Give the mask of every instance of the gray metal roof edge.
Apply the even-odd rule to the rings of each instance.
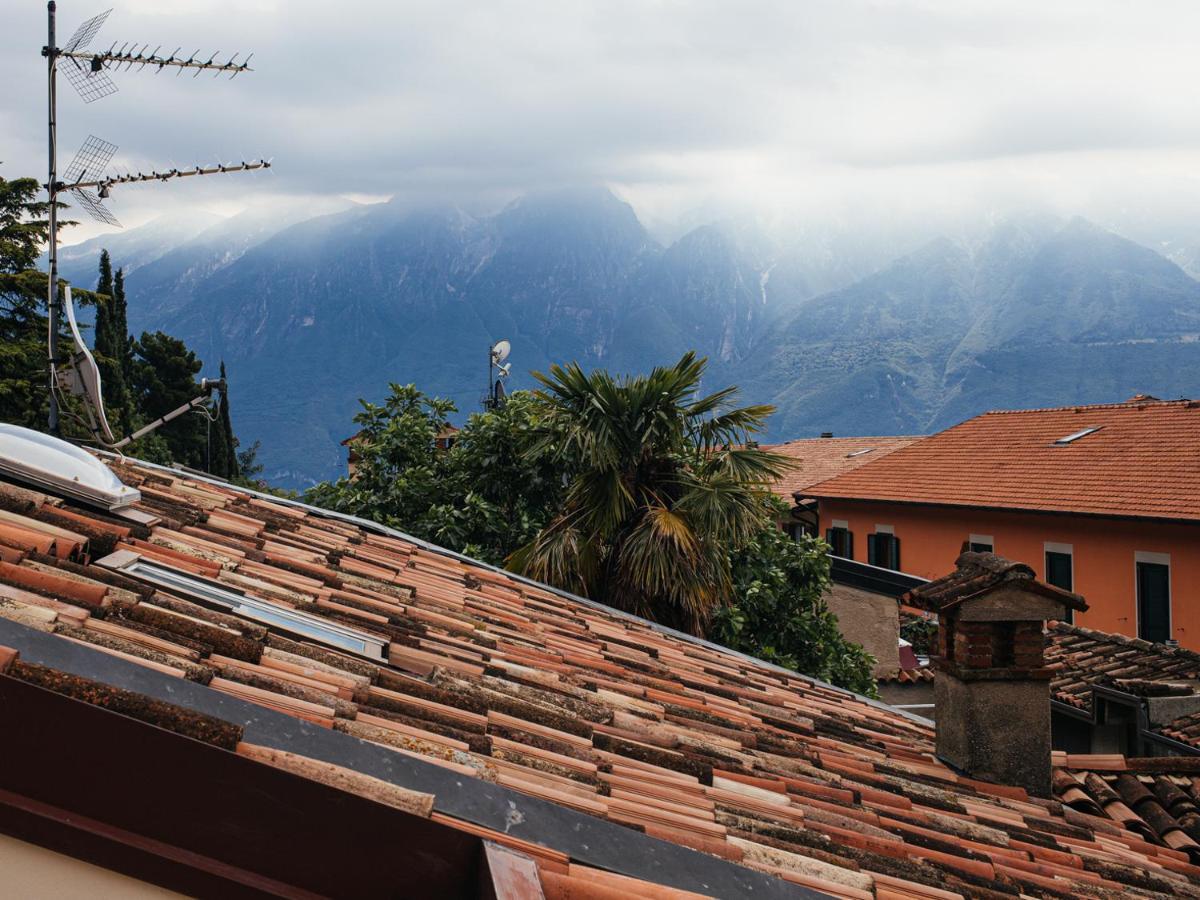
[[[234,484],[226,480],[181,468],[152,463],[93,448],[93,452],[112,457],[131,460],[137,465],[237,490],[261,499],[308,511],[317,515],[341,521],[414,544],[426,550],[506,576],[516,581],[554,594],[568,600],[645,626],[657,632],[709,649],[721,652],[791,677],[801,679],[842,694],[874,707],[897,715],[923,726],[934,727],[933,721],[810,675],[786,668],[751,655],[637,616],[619,609],[537,581],[528,577],[426,541],[372,520],[312,505],[305,502]]]

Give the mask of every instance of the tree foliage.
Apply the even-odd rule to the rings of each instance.
[[[31,178],[8,180],[0,177],[0,420],[33,428],[44,428],[48,416],[47,289],[47,275],[35,269],[37,259],[49,236],[48,203],[38,201],[39,183]],[[80,291],[75,296],[83,304],[95,300],[90,292]],[[59,219],[60,229],[75,223]],[[61,334],[59,340],[70,340]]]
[[[510,557],[510,567],[545,582],[697,634],[704,632],[715,610],[731,601],[734,589],[729,555],[749,543],[770,522],[764,503],[772,483],[788,463],[782,458],[747,443],[761,429],[772,408],[764,406],[732,407],[738,389],[729,388],[701,397],[698,392],[706,361],[688,352],[673,366],[655,368],[649,375],[615,378],[601,369],[586,374],[577,364],[551,367],[548,375],[534,373],[543,386],[534,397],[543,410],[540,445],[571,469],[562,508],[540,533]]]
[[[0,180],[0,420],[36,429],[45,429],[48,417],[47,275],[35,269],[39,255],[49,239],[48,204],[36,200],[40,187],[35,179]],[[129,336],[123,269],[115,269],[107,251],[102,251],[96,292],[72,288],[76,303],[95,306],[93,353],[99,368],[108,420],[121,437],[199,395],[201,386],[194,381],[202,364],[182,342],[163,333],[145,334],[136,342]],[[154,462],[176,462],[202,469],[205,463],[208,426],[201,415],[189,413],[125,448],[126,453]],[[238,439],[233,435],[227,402],[212,413],[222,448],[222,468],[217,474],[236,478],[239,468]],[[82,441],[93,439],[78,399],[62,396],[61,426],[64,437]],[[60,330],[59,347],[70,348],[72,338]],[[255,447],[244,452],[253,467]],[[60,228],[75,224],[60,218]]]
[[[733,555],[732,566],[734,586],[732,601],[715,612],[709,636],[714,640],[739,651],[871,696],[876,696],[873,675],[874,658],[861,647],[846,640],[839,631],[836,617],[828,608],[824,598],[830,584],[828,546],[819,539],[805,535],[793,540],[775,526],[761,529],[752,541]]]
[[[721,411],[734,392],[720,391],[716,399],[664,402],[662,391],[666,375],[635,389],[642,413],[634,416],[617,380],[594,377],[612,402],[594,413],[559,404],[548,392],[516,392],[502,408],[471,416],[448,450],[437,443],[455,409],[450,402],[427,396],[413,386],[393,385],[382,404],[365,403],[355,420],[360,429],[352,444],[357,459],[354,476],[315,486],[306,495],[307,502],[376,520],[412,535],[499,565],[533,542],[584,497],[584,487],[608,481],[595,475],[597,458],[612,464],[635,457],[639,463],[621,476],[629,491],[673,502],[672,514],[700,519],[699,529],[717,529],[729,493],[739,497],[732,534],[712,535],[722,542],[724,560],[713,562],[729,585],[708,619],[705,635],[733,648],[868,694],[873,691],[870,656],[842,638],[823,598],[829,583],[828,548],[815,538],[793,542],[777,529],[778,501],[765,496],[760,484],[776,463],[753,454],[728,460],[729,449],[761,410],[731,414]],[[698,361],[685,356],[681,381],[690,382]],[[690,491],[703,490],[720,496],[681,504]],[[672,622],[673,606],[663,618],[656,603],[651,615]],[[705,423],[725,415],[715,426]]]
[[[529,394],[517,392],[500,408],[471,416],[448,447],[438,437],[446,432],[449,418],[456,410],[451,401],[427,396],[413,385],[392,385],[383,404],[362,403],[363,409],[354,419],[360,429],[352,443],[359,460],[353,476],[313,487],[305,498],[316,505],[370,518],[419,537],[496,564],[534,536],[552,514],[562,492],[561,468],[545,453],[530,453],[536,438],[537,406]]]

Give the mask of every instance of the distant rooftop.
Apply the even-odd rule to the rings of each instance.
[[[1200,521],[1200,401],[1163,401],[1141,397],[1124,403],[985,413],[944,431],[896,449],[883,460],[870,460],[805,490],[814,497],[918,503],[1175,520]]]
[[[917,436],[888,436],[884,437],[827,437],[796,440],[762,447],[792,458],[797,464],[776,483],[774,492],[790,503],[796,491],[804,491],[816,484],[864,465],[919,440]]]

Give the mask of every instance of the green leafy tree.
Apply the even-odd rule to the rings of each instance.
[[[425,395],[414,386],[391,385],[388,398],[381,404],[363,403],[363,410],[354,419],[360,428],[353,445],[359,458],[354,475],[313,487],[305,497],[314,504],[374,519],[419,537],[497,564],[534,536],[549,519],[561,498],[563,469],[549,454],[530,451],[542,438],[537,428],[538,405],[528,393],[518,392],[497,409],[471,416],[448,449],[437,445],[438,436],[445,432],[449,416],[457,410],[451,402]]]
[[[394,385],[382,405],[364,403],[354,446],[358,459],[354,476],[315,486],[306,495],[307,502],[379,521],[413,535],[497,564],[533,541],[563,513],[575,485],[597,480],[576,448],[585,440],[560,421],[550,398],[518,391],[500,408],[471,416],[450,449],[440,449],[436,442],[454,409],[451,403],[426,396],[415,387]],[[722,460],[727,445],[716,436],[721,428],[734,428],[740,417],[704,429],[708,438],[696,433],[734,394],[725,390],[713,406],[695,401],[682,405],[697,412],[691,425],[674,425],[683,436],[670,439],[676,450],[660,462],[656,443],[640,458],[646,471],[668,483],[663,494],[705,489],[715,493],[734,492],[745,501],[745,539],[725,542],[727,593],[711,615],[706,635],[733,648],[865,693],[873,692],[870,656],[842,639],[822,597],[829,584],[827,547],[814,539],[794,543],[777,529],[778,503],[761,489],[760,469],[775,467],[773,460]],[[647,401],[641,422],[646,430],[670,431],[660,420],[666,407]],[[680,509],[677,515],[708,515],[709,504],[727,503],[723,496]],[[606,429],[612,433],[635,431],[618,424]],[[243,463],[243,478],[253,476]]]
[[[136,406],[143,421],[149,422],[174,410],[198,396],[199,387],[195,380],[203,364],[182,341],[161,332],[143,333],[135,345],[132,392]],[[207,442],[207,427],[202,415],[190,412],[162,426],[153,434],[163,442],[170,460],[195,468],[204,468]]]
[[[35,200],[41,188],[34,178],[7,180],[0,176],[0,420],[37,429],[45,429],[48,412],[48,364],[46,338],[48,326],[46,311],[47,275],[35,269],[37,259],[49,236],[48,203]],[[86,430],[78,427],[69,407],[63,421],[64,432],[79,437],[86,436]],[[75,299],[83,305],[95,301],[91,292],[75,291]],[[60,345],[69,346],[69,337],[60,329]],[[59,218],[59,228],[69,227],[75,223]]]
[[[765,503],[771,482],[785,470],[787,460],[747,444],[773,409],[768,406],[730,407],[738,391],[734,386],[700,398],[698,392],[706,361],[689,352],[673,366],[655,368],[649,375],[617,378],[600,369],[586,374],[577,364],[551,367],[549,375],[534,374],[544,387],[535,394],[543,409],[543,448],[550,447],[572,470],[561,510],[533,540],[514,553],[508,562],[514,570],[605,603],[701,635],[715,611],[733,600],[730,555],[750,542],[769,523]]]
[[[108,251],[102,249],[99,264],[99,278],[96,290],[96,309],[93,350],[100,373],[105,404],[109,420],[118,435],[129,433],[134,430],[137,417],[127,382],[127,373],[131,367],[131,345],[127,333],[123,276],[119,269],[114,276]]]
[[[733,599],[714,613],[709,635],[713,640],[753,656],[793,669],[869,696],[876,696],[873,674],[874,658],[858,645],[845,640],[838,628],[836,616],[829,610],[824,598],[830,586],[828,546],[821,540],[806,535],[794,540],[775,527],[762,528],[753,540],[732,555]]]

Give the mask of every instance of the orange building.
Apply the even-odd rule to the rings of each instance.
[[[817,504],[815,500],[798,501],[797,496],[803,496],[810,487],[878,459],[919,439],[914,436],[835,437],[827,433],[818,438],[799,439],[774,445],[765,445],[761,448],[788,457],[792,466],[774,485],[774,492],[788,503],[796,502],[788,520],[780,523],[784,530],[794,537],[800,532],[819,534],[818,527]]]
[[[819,526],[836,555],[932,579],[950,569],[962,549],[987,550],[1029,564],[1045,582],[1085,595],[1091,608],[1078,616],[1079,625],[1200,649],[1200,402],[1137,398],[1127,403],[1038,410],[989,412],[892,452],[886,456],[806,489],[796,498],[819,503]]]

